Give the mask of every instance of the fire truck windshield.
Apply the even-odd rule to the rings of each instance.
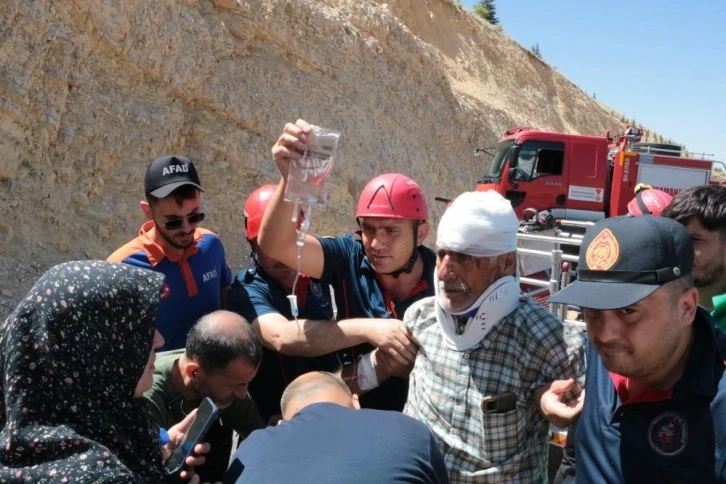
[[[507,156],[515,140],[509,139],[498,143],[495,154],[491,161],[487,172],[484,178],[491,180],[499,180],[501,177],[501,172],[509,157]]]

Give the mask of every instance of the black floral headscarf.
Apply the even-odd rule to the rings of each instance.
[[[98,261],[77,261],[56,265],[42,276],[0,328],[0,366],[2,373],[0,408],[0,482],[159,482],[164,480],[158,431],[148,418],[143,399],[134,397],[134,391],[147,363],[152,343],[163,275],[127,265]]]

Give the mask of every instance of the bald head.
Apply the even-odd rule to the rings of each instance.
[[[240,357],[244,359],[254,367],[257,368],[261,362],[263,349],[257,334],[243,317],[236,313],[224,310],[219,310],[208,314],[199,319],[188,333],[185,352],[188,359],[196,361],[203,370],[210,372],[226,368],[230,362]]]
[[[249,327],[249,323],[239,314],[231,311],[223,310],[218,310],[202,316],[195,325],[202,331],[211,331],[228,336],[233,337],[236,335],[240,335],[247,332],[242,328]]]
[[[358,396],[352,394],[343,380],[336,375],[326,372],[309,372],[298,377],[289,384],[283,393],[281,400],[281,408],[284,420],[288,420],[306,406],[316,403],[328,402],[351,408],[359,409]]]

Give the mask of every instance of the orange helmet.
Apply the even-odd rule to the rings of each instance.
[[[272,184],[268,184],[260,187],[250,194],[245,202],[243,215],[247,239],[250,240],[257,238],[260,228],[262,219],[266,208],[276,190],[277,185]]]
[[[671,202],[672,196],[665,192],[660,190],[651,188],[642,190],[637,192],[635,198],[628,203],[627,207],[629,214],[633,216],[648,215],[653,215],[660,216],[662,212]]]
[[[417,183],[405,175],[397,173],[386,173],[373,178],[362,190],[358,203],[356,214],[356,218],[367,217],[408,219],[426,221],[428,216],[427,202],[421,189]]]

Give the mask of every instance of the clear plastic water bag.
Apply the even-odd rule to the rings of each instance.
[[[287,187],[285,193],[285,200],[305,205],[324,207],[327,202],[327,181],[331,173],[337,155],[338,143],[341,133],[337,131],[316,126],[312,126],[312,131],[310,135],[307,148],[300,159],[290,164],[287,180]]]

